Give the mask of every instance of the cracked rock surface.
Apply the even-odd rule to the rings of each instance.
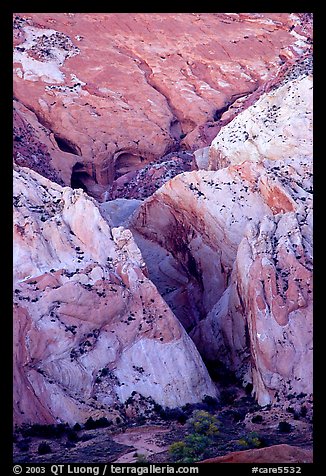
[[[172,408],[213,399],[215,405],[237,405],[226,397],[233,384],[258,411],[254,416],[242,408],[246,431],[272,427],[277,436],[269,444],[278,443],[276,426],[292,413],[297,445],[311,447],[312,389],[312,213],[313,209],[312,158],[312,23],[310,14],[198,14],[113,14],[35,13],[14,15],[14,400],[14,423],[81,423],[102,417],[126,427],[139,416],[148,421],[160,406]],[[228,461],[273,461],[277,452],[287,462],[311,460],[311,452],[283,445],[230,455]],[[229,420],[228,427],[236,434],[239,428]]]
[[[144,256],[148,253],[147,263],[151,278],[190,334],[206,361],[219,361],[233,371],[246,383],[251,382],[259,404],[264,405],[286,399],[288,394],[312,394],[312,111],[312,72],[302,71],[298,77],[291,75],[291,69],[284,84],[265,94],[251,107],[242,112],[217,135],[208,152],[208,168],[220,170],[201,170],[181,174],[171,180],[149,198],[131,215],[129,227],[137,232],[134,236]],[[161,274],[157,273],[151,263],[149,250],[153,249],[154,242],[160,247],[165,260],[160,260]],[[170,275],[175,282],[174,289],[167,289],[161,275]],[[272,137],[275,145],[270,149],[265,137]],[[260,134],[253,138],[254,128],[261,127]],[[173,264],[173,259],[178,263],[179,272]],[[244,129],[252,139],[244,137]],[[169,266],[162,266],[169,261]]]
[[[298,14],[140,14],[131,14],[17,14],[14,18],[14,87],[16,99],[36,114],[42,124],[46,126],[58,137],[59,149],[63,142],[77,157],[74,163],[53,160],[53,166],[65,185],[70,185],[67,178],[72,172],[73,165],[77,161],[83,165],[83,170],[96,183],[95,194],[101,196],[122,172],[138,170],[148,163],[182,147],[192,151],[210,144],[220,128],[219,121],[223,113],[237,101],[242,100],[274,76],[281,64],[302,54],[311,47],[311,31],[304,25],[309,24]]]
[[[217,396],[217,390],[213,384],[195,346],[147,276],[146,266],[129,230],[122,227],[110,227],[102,217],[94,201],[81,191],[59,186],[27,168],[18,168],[14,174],[14,350],[14,415],[15,423],[54,423],[61,421],[71,423],[104,416],[110,419],[126,416],[123,404],[133,395],[138,394],[165,407],[174,407],[201,400],[206,395]]]

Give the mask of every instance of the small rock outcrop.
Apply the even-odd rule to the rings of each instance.
[[[269,447],[235,452],[219,457],[207,459],[200,462],[201,463],[256,463],[260,464],[269,463],[313,463],[313,455],[311,450],[285,444],[281,444],[279,445],[274,445]]]

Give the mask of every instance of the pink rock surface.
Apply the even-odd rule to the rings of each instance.
[[[260,464],[269,463],[313,463],[313,455],[311,450],[285,444],[281,444],[259,449],[252,449],[230,453],[220,457],[212,458],[199,462],[202,463],[256,463]]]
[[[89,417],[124,415],[123,404],[135,391],[165,406],[180,406],[217,392],[192,341],[206,360],[221,363],[247,383],[252,383],[254,394],[261,405],[285,400],[288,394],[312,393],[312,115],[311,16],[305,14],[63,14],[31,13],[14,16],[14,102],[15,161],[20,167],[15,170],[14,201],[15,287],[14,318],[15,352],[15,422],[29,422],[84,421]],[[151,195],[143,203],[120,201],[96,204],[109,199],[142,199]],[[81,191],[60,185],[87,190],[94,200]]]
[[[313,97],[312,92],[313,87],[312,72],[312,55],[308,55],[298,61],[287,65],[273,82],[262,90],[260,97],[255,99],[251,98],[244,110],[236,115],[234,119],[222,128],[212,143],[209,152],[208,170],[216,170],[227,165],[234,165],[248,160],[258,162],[264,158],[274,160],[297,156],[302,157],[311,157],[312,149],[312,120],[313,108],[312,101]]]
[[[47,178],[62,185],[70,183],[71,175],[71,170],[79,158],[74,153],[65,152],[59,148],[54,135],[48,128],[41,124],[35,114],[18,101],[14,100],[13,122],[14,126],[13,132],[14,136],[14,161],[17,165],[30,168],[34,170]]]
[[[218,134],[211,147],[213,153],[222,151],[224,160],[233,165],[214,171],[199,171],[181,174],[170,181],[144,202],[131,218],[130,228],[144,237],[142,241],[135,237],[143,254],[156,242],[183,267],[183,275],[173,291],[174,311],[189,332],[203,356],[209,360],[222,362],[242,378],[244,383],[252,382],[257,400],[262,405],[285,399],[289,393],[312,393],[312,118],[312,85],[311,70],[299,67],[295,74],[290,73],[278,87],[261,96],[255,105],[241,113]],[[260,122],[260,138],[248,140],[243,135],[243,131]],[[151,276],[164,296],[164,289],[148,263]],[[274,140],[273,154],[271,148],[262,146],[267,135]],[[274,114],[273,104],[279,109]],[[252,159],[249,150],[256,153]],[[270,120],[275,130],[271,131]],[[169,273],[168,267],[162,271]]]
[[[14,15],[14,89],[16,99],[36,113],[41,123],[47,125],[56,136],[60,146],[77,155],[82,167],[78,169],[79,177],[100,187],[94,195],[104,192],[101,188],[111,184],[117,174],[138,168],[181,146],[192,150],[209,145],[219,129],[218,122],[223,111],[235,101],[247,96],[276,74],[281,64],[302,54],[311,47],[311,20],[299,14],[227,14],[221,13],[143,14],[31,13]],[[68,160],[62,170],[56,170],[66,185],[70,185],[67,176],[72,173],[73,162]]]
[[[14,173],[14,370],[14,423],[45,423],[85,421],[89,416],[96,418],[106,416],[111,419],[126,414],[123,404],[135,392],[164,406],[173,407],[200,401],[206,395],[217,396],[217,392],[193,343],[148,278],[145,264],[129,230],[121,227],[110,227],[102,217],[94,201],[81,191],[59,186],[27,168],[18,168]]]

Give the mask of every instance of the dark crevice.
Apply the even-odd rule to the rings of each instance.
[[[228,110],[232,103],[233,102],[228,102],[226,105],[221,108],[216,110],[213,116],[213,119],[215,122],[221,119],[222,115]]]
[[[88,188],[85,184],[85,180],[89,179],[90,175],[84,170],[84,166],[82,163],[78,162],[73,166],[71,177],[71,188],[76,189],[81,188],[83,191],[88,192]]]
[[[56,134],[54,134],[54,138],[60,150],[64,152],[69,153],[76,155],[80,155],[80,151],[78,150],[76,145],[73,144],[68,140],[59,136]]]
[[[241,386],[241,380],[236,377],[235,373],[228,369],[225,364],[218,360],[212,361],[205,359],[205,356],[202,356],[203,362],[204,362],[209,374],[213,381],[218,383],[222,386],[235,385]]]
[[[220,120],[223,114],[233,105],[235,101],[243,97],[247,96],[251,94],[256,90],[258,86],[257,86],[251,91],[246,91],[248,92],[234,94],[232,95],[230,100],[221,108],[216,110],[213,116],[213,119],[215,122]]]
[[[80,188],[87,193],[89,191],[84,183],[83,179],[87,178],[88,174],[84,172],[80,173],[73,172],[71,178],[71,188],[75,189],[79,189]]]
[[[170,134],[173,138],[174,140],[179,141],[181,137],[181,135],[184,135],[182,129],[180,122],[180,121],[175,118],[171,121],[170,126]]]

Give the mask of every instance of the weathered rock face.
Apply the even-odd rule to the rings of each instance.
[[[252,449],[230,453],[224,456],[213,458],[201,461],[200,463],[278,463],[313,463],[313,455],[311,450],[285,444],[280,445],[276,445],[264,448]]]
[[[188,331],[205,359],[222,362],[246,382],[252,382],[258,402],[263,405],[285,398],[290,393],[312,393],[312,155],[311,116],[312,79],[308,62],[307,68],[291,70],[279,86],[263,96],[251,108],[246,110],[220,132],[208,152],[209,159],[219,157],[218,168],[226,164],[234,164],[216,171],[199,171],[182,174],[170,181],[145,202],[132,217],[130,227],[143,236],[143,242],[135,238],[144,256],[151,244],[146,245],[146,239],[156,242],[171,254],[183,269],[185,278],[177,287],[175,312]],[[270,150],[267,141],[266,154],[260,136],[274,141],[274,148]],[[261,128],[254,138],[253,130],[257,123]],[[153,280],[162,293],[160,286],[148,265]],[[182,301],[180,295],[187,297]],[[242,134],[245,129],[248,135]]]
[[[244,238],[239,247],[236,261],[239,293],[243,300],[248,324],[252,362],[252,375],[254,387],[259,403],[267,404],[275,400],[286,398],[289,394],[312,393],[312,345],[312,257],[311,249],[312,241],[312,211],[308,208],[307,212],[287,213],[272,218],[266,217],[255,232]]]
[[[89,417],[124,415],[122,404],[136,392],[164,406],[172,407],[199,401],[206,395],[216,396],[216,390],[193,343],[148,278],[145,264],[129,230],[121,227],[110,227],[102,217],[94,201],[81,191],[62,187],[26,168],[18,168],[14,173],[14,329],[15,342],[14,369],[14,401],[15,423],[34,422],[44,423],[85,421]]]
[[[258,220],[272,212],[259,195],[244,191],[240,174],[226,169],[216,172],[201,171],[181,174],[167,183],[138,209],[132,219],[131,228],[152,241],[156,241],[174,256],[177,261],[182,264],[186,276],[184,282],[188,290],[187,303],[184,314],[188,316],[188,323],[183,322],[188,331],[193,324],[197,324],[213,307],[224,292],[228,277],[232,269],[238,245],[241,240],[244,229],[249,222],[248,217]]]
[[[213,141],[209,150],[209,161],[206,167],[210,170],[216,170],[227,165],[241,163],[247,160],[259,162],[264,158],[272,160],[286,159],[294,156],[311,158],[312,146],[312,102],[313,98],[312,91],[312,59],[310,55],[290,66],[280,75],[279,80],[267,94],[263,94],[260,98],[233,119],[228,125],[224,126]]]
[[[192,154],[185,152],[177,152],[176,154],[172,153],[165,156],[163,158],[149,164],[142,169],[128,172],[124,174],[113,182],[112,187],[109,193],[103,195],[103,199],[108,198],[114,199],[118,198],[133,199],[143,199],[148,197],[152,194],[165,183],[175,176],[185,171],[190,171],[192,166]]]
[[[69,183],[71,174],[70,172],[78,158],[73,154],[60,150],[57,144],[53,133],[39,122],[35,114],[18,101],[14,101],[13,109],[14,157],[14,161],[17,165],[27,167],[39,173],[45,177],[62,185]]]
[[[59,149],[74,155],[74,160],[52,160],[52,165],[66,185],[70,185],[70,175],[74,186],[81,183],[99,198],[119,174],[140,169],[150,162],[181,147],[193,150],[210,144],[220,128],[219,122],[223,113],[275,75],[281,64],[301,54],[310,48],[311,36],[310,19],[298,14],[187,14],[113,14],[34,13],[14,15],[14,89],[16,99],[36,114],[39,121],[53,133]]]
[[[246,383],[250,383],[260,405],[284,401],[285,396],[312,393],[312,106],[311,19],[308,14],[58,14],[17,14],[14,19],[14,139],[16,168],[14,191],[15,223],[14,331],[15,337],[15,419],[18,424],[29,422],[84,421],[90,416],[122,416],[135,413],[139,405],[154,402],[171,407],[196,402],[216,392],[194,343],[207,362],[222,364]],[[98,205],[78,188],[105,204]],[[195,171],[174,176],[191,168]],[[130,408],[133,397],[137,404]]]

